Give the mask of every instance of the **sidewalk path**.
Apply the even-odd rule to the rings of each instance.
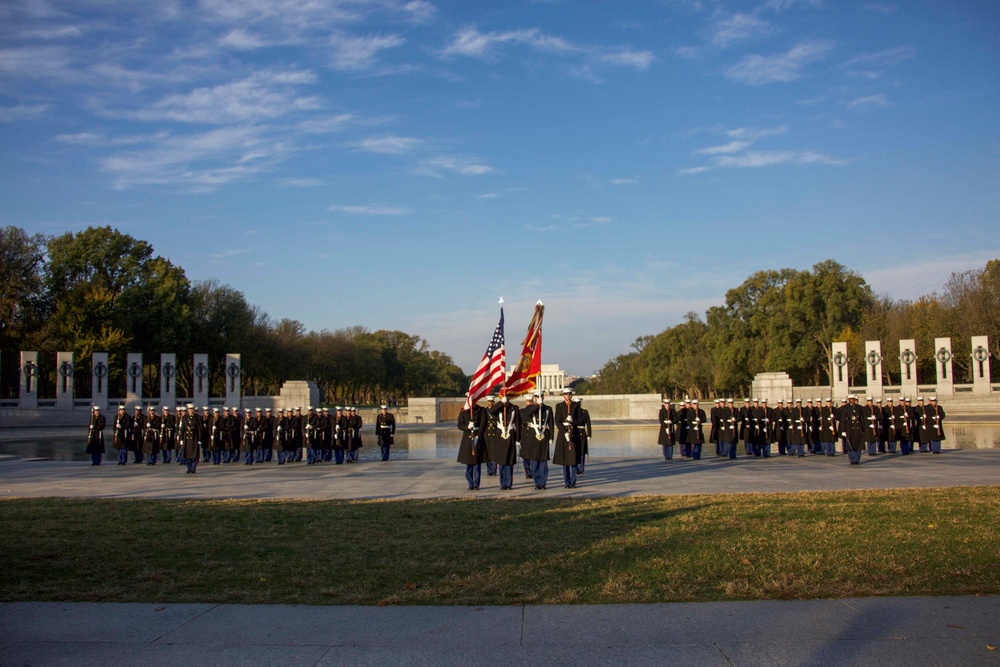
[[[498,477],[487,477],[484,466],[481,491],[467,491],[463,466],[446,460],[405,460],[337,465],[327,463],[311,466],[300,463],[285,465],[199,464],[197,475],[188,475],[176,464],[117,466],[113,460],[96,467],[84,462],[63,462],[16,459],[0,461],[0,497],[193,498],[360,499],[418,499],[472,497],[589,497],[903,488],[992,485],[1000,483],[1000,450],[985,450],[946,450],[943,455],[917,454],[906,457],[883,455],[863,458],[862,466],[848,466],[846,456],[773,457],[769,459],[740,458],[734,461],[710,456],[702,461],[622,458],[588,459],[586,474],[579,477],[577,489],[563,489],[561,469],[551,465],[548,490],[535,491],[532,482],[516,474],[514,491],[499,491]]]
[[[641,605],[490,607],[334,607],[188,604],[0,603],[0,665],[72,665],[76,667],[117,665],[168,666],[239,666],[426,665],[436,667],[480,665],[694,665],[700,667],[789,666],[840,666],[905,667],[939,665],[1000,666],[1000,638],[1000,596],[690,603]]]

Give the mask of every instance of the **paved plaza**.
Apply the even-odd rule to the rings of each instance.
[[[677,458],[669,462],[655,456],[645,459],[591,458],[575,489],[563,489],[561,468],[551,465],[548,489],[536,492],[531,481],[516,475],[513,491],[500,491],[498,477],[487,477],[484,465],[481,490],[468,491],[462,464],[440,459],[373,461],[339,465],[326,463],[309,466],[305,464],[199,464],[197,475],[186,475],[182,466],[171,464],[118,466],[113,460],[94,467],[87,462],[65,462],[16,459],[0,461],[0,497],[200,498],[321,499],[428,499],[486,497],[523,498],[540,497],[588,497],[871,489],[990,485],[1000,483],[1000,449],[981,450],[947,450],[941,455],[924,454],[864,456],[861,466],[849,466],[845,455],[830,458],[823,456],[721,459],[711,455],[699,461]]]
[[[0,603],[0,665],[172,665],[309,665],[569,665],[824,666],[1000,665],[1000,632],[1000,596],[965,596],[792,601],[717,602],[638,605],[467,607],[325,607],[264,605],[64,603]],[[118,465],[10,458],[0,462],[0,497],[367,499],[590,497],[655,494],[730,493],[988,485],[1000,483],[1000,450],[946,450],[944,454],[864,457],[862,466],[848,466],[846,456],[723,460],[710,455],[702,461],[647,459],[591,459],[575,490],[562,489],[560,469],[552,468],[548,491],[535,491],[528,480],[516,478],[514,491],[500,492],[496,478],[484,476],[482,491],[467,491],[463,467],[449,460],[405,460],[337,465],[199,465],[198,475],[187,475],[179,465]]]

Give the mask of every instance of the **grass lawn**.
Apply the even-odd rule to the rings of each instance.
[[[777,494],[707,495],[576,500],[280,501],[232,500],[227,501],[28,499],[0,499],[0,561],[4,564],[0,600],[337,604],[571,604],[1000,593],[1000,486],[987,487]]]

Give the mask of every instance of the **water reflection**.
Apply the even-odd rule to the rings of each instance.
[[[658,430],[655,425],[647,426],[620,426],[605,428],[596,425],[589,448],[590,455],[596,457],[646,458],[660,456],[660,451],[656,443]],[[462,432],[454,429],[429,431],[398,431],[392,453],[393,459],[456,459]],[[90,461],[85,451],[85,438],[76,440],[65,439],[30,442],[0,442],[0,454],[12,454],[27,458],[47,458],[63,461]],[[1000,449],[1000,425],[960,424],[946,425],[945,448],[962,449]],[[379,454],[373,437],[366,437],[361,453],[361,460],[376,460]],[[109,446],[106,458],[115,456],[116,451]]]

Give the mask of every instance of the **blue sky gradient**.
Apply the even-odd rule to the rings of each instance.
[[[806,267],[830,257],[863,274],[877,291],[908,299],[940,289],[951,272],[975,268],[1000,255],[1000,6],[995,2],[836,2],[820,0],[470,3],[415,0],[210,0],[175,2],[16,0],[0,4],[0,222],[51,235],[106,224],[146,240],[195,279],[215,278],[236,287],[275,318],[294,318],[315,330],[355,326],[398,329],[422,336],[472,372],[496,323],[498,297],[506,299],[508,347],[517,347],[537,299],[546,303],[544,362],[589,375],[641,335],[654,334],[723,300],[725,291],[758,269]]]

